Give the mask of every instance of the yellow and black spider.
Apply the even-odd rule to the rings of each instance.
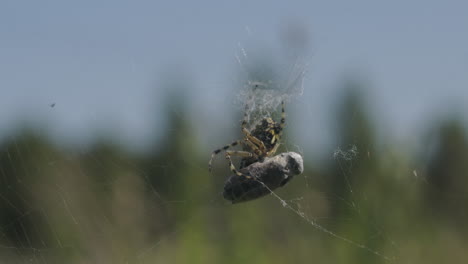
[[[281,102],[281,120],[279,123],[274,121],[272,118],[264,118],[252,131],[248,131],[246,127],[247,123],[247,111],[244,115],[244,119],[242,122],[241,129],[245,136],[243,139],[235,141],[232,143],[212,152],[211,158],[209,162],[209,169],[211,172],[213,158],[222,151],[226,151],[226,158],[229,162],[230,170],[238,176],[242,176],[247,178],[251,178],[251,176],[242,173],[236,169],[232,162],[231,157],[235,156],[242,157],[240,165],[240,169],[244,168],[256,162],[261,161],[266,157],[269,157],[275,154],[279,146],[282,133],[285,126],[285,115],[284,102]],[[243,149],[242,151],[233,151],[228,149],[237,145],[242,145]]]

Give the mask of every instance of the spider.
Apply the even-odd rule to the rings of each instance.
[[[268,117],[261,120],[261,122],[251,131],[247,130],[246,126],[247,124],[247,112],[245,112],[241,127],[242,132],[245,135],[243,139],[232,142],[232,143],[221,148],[213,151],[208,165],[209,167],[209,171],[211,171],[213,158],[222,151],[225,150],[225,156],[229,163],[230,170],[238,176],[241,176],[249,179],[252,178],[250,175],[244,174],[237,170],[233,164],[231,157],[236,156],[241,158],[240,169],[244,168],[256,162],[261,161],[266,157],[269,157],[275,154],[279,145],[282,132],[285,126],[285,116],[284,103],[282,100],[281,105],[281,120],[279,123]],[[243,151],[238,151],[228,150],[228,149],[237,145],[243,145]]]

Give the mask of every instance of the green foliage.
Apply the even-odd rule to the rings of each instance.
[[[277,193],[299,212],[341,237],[349,239],[350,243],[319,230],[299,216],[281,205],[275,197],[270,196],[254,201],[233,206],[222,200],[222,180],[229,175],[210,174],[206,171],[209,154],[202,153],[185,102],[178,100],[179,96],[169,96],[165,139],[144,156],[137,156],[105,140],[99,141],[86,152],[60,150],[33,132],[27,131],[6,139],[0,146],[0,239],[1,243],[0,260],[7,262],[23,262],[27,259],[33,262],[56,263],[284,263],[384,263],[387,256],[399,263],[440,263],[455,256],[460,260],[467,259],[466,246],[468,187],[468,146],[465,128],[458,120],[442,123],[436,130],[433,149],[427,164],[414,163],[422,157],[411,157],[401,148],[376,148],[376,133],[363,97],[364,92],[359,83],[347,83],[346,93],[338,107],[336,140],[345,152],[355,145],[356,151],[346,159],[339,155],[325,166],[318,166],[317,161],[311,160],[305,162],[306,172]]]
[[[468,231],[466,224],[468,221],[468,216],[466,210],[466,205],[468,202],[468,194],[467,190],[468,182],[468,140],[464,126],[457,120],[448,120],[440,125],[436,130],[434,143],[435,147],[428,163],[427,176],[429,183],[425,192],[427,200],[428,213],[438,220],[446,220],[448,225],[458,230]]]

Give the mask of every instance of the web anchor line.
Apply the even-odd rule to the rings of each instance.
[[[263,182],[259,181],[264,187],[270,190],[272,196],[279,200],[282,206],[292,211],[304,220],[309,224],[320,231],[325,233],[330,236],[338,239],[357,247],[362,249],[385,260],[386,261],[390,261],[395,260],[395,257],[389,257],[363,244],[358,243],[352,240],[345,237],[339,235],[327,229],[308,217],[301,211],[297,210],[268,187]]]

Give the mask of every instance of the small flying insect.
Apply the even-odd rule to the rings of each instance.
[[[231,175],[226,181],[224,186],[223,197],[234,204],[235,203],[250,201],[261,197],[271,193],[274,190],[287,184],[294,176],[302,173],[304,169],[302,156],[300,154],[293,152],[285,152],[272,157],[267,157],[261,162],[256,162],[250,165],[245,168],[241,169],[242,173],[250,175],[251,178],[240,177],[235,174]]]

